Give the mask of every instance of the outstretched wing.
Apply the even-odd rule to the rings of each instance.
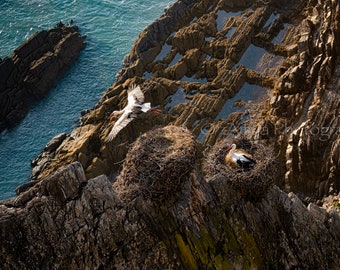
[[[106,140],[108,141],[112,141],[121,130],[130,122],[136,117],[132,115],[131,112],[126,112],[128,113],[124,113],[116,122],[112,128]]]
[[[128,89],[127,94],[128,92],[128,105],[126,106],[132,106],[137,104],[139,105],[143,103],[144,101],[144,95],[140,87],[141,86],[132,85],[132,87]]]
[[[116,122],[112,128],[108,136],[107,137],[107,141],[112,141],[121,130],[138,115],[141,111],[145,112],[144,111],[140,105],[143,104],[144,100],[144,95],[142,91],[141,90],[140,86],[133,85],[132,87],[127,90],[128,96],[128,103],[126,107],[124,108],[124,112],[121,116]]]

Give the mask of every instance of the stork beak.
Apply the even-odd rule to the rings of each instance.
[[[226,148],[226,151],[229,152],[232,148],[233,147],[230,147]]]
[[[108,117],[110,121],[111,119],[112,121],[112,119],[114,115],[114,114],[111,113]]]
[[[157,114],[161,113],[162,111],[158,109],[150,109],[150,112]]]

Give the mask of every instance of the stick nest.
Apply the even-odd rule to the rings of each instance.
[[[242,138],[243,139],[224,140],[215,145],[210,151],[203,164],[203,170],[208,181],[218,180],[223,182],[222,188],[228,189],[237,192],[238,196],[245,199],[253,200],[257,200],[265,196],[274,179],[277,172],[274,156],[270,149],[261,144],[256,144]],[[242,149],[251,155],[256,162],[254,168],[250,170],[244,170],[238,166],[234,167],[227,165],[225,161],[226,149],[234,143],[237,145],[237,149]]]
[[[176,194],[181,187],[196,160],[197,152],[197,147],[196,142],[190,131],[185,128],[170,125],[163,128],[156,129],[148,132],[140,136],[135,142],[128,152],[126,156],[123,168],[114,185],[119,196],[124,200],[130,200],[138,196],[155,200]]]

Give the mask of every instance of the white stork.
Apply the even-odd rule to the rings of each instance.
[[[241,150],[236,150],[236,144],[232,144],[231,147],[230,147],[226,149],[227,153],[225,159],[226,163],[231,165],[233,166],[237,165],[242,168],[246,170],[250,170],[251,169],[255,166],[256,162],[256,161],[251,158],[248,154]]]
[[[122,114],[118,120],[115,123],[107,137],[107,141],[112,141],[116,136],[124,127],[141,113],[144,113],[150,111],[156,113],[160,113],[161,111],[157,109],[151,108],[151,103],[144,103],[144,95],[139,86],[134,85],[127,90],[128,96],[128,102],[127,106],[123,109],[119,111],[113,111],[108,118],[112,119],[113,115]]]

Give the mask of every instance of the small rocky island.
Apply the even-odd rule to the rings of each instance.
[[[49,30],[43,30],[36,33],[15,50],[11,56],[0,59],[0,132],[15,125],[23,119],[27,115],[30,105],[46,96],[49,91],[77,58],[80,52],[85,46],[84,38],[78,32],[78,26],[65,25],[60,22],[55,27]]]
[[[124,61],[124,66],[111,87],[107,89],[96,106],[81,117],[81,124],[69,134],[57,134],[33,162],[32,181],[18,188],[16,197],[0,202],[0,217],[1,243],[0,264],[2,269],[270,269],[338,269],[340,265],[340,128],[340,63],[339,59],[340,25],[340,3],[336,1],[278,0],[217,0],[180,0],[166,9],[161,17],[142,31]],[[112,111],[122,109],[127,103],[127,89],[134,84],[140,85],[148,102],[162,110],[161,114],[144,113],[132,121],[109,143],[106,139],[115,121],[107,119]],[[255,168],[247,171],[228,166],[224,161],[226,150],[233,143],[250,153],[256,161]],[[244,98],[255,93],[256,98],[245,102]]]

